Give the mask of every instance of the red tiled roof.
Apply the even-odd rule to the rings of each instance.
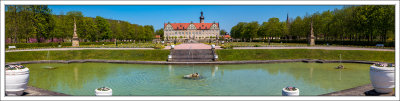
[[[230,35],[224,35],[224,38],[230,38]]]
[[[186,30],[189,26],[191,23],[170,23],[172,26],[174,30]],[[209,29],[211,28],[209,27],[211,27],[213,23],[192,23],[195,25],[196,29],[200,30]],[[166,27],[168,23],[165,23],[164,25],[164,29]],[[215,23],[218,27],[219,27],[219,23]]]
[[[155,38],[160,38],[160,35],[155,35]]]

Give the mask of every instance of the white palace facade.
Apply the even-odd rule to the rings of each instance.
[[[201,12],[200,21],[200,23],[192,23],[194,22],[188,23],[169,23],[169,22],[164,24],[164,40],[180,39],[186,39],[201,40],[213,38],[214,39],[219,37],[220,30],[219,25],[219,23],[204,23],[204,19],[203,12]]]

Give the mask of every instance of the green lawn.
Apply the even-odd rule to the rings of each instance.
[[[258,49],[224,49],[222,50],[216,50],[220,61],[230,61],[253,60],[270,60],[293,59],[314,59],[335,60],[339,60],[339,54],[342,54],[342,60],[354,60],[377,61],[394,63],[395,59],[395,52],[385,51],[375,51],[353,50],[329,50],[307,49],[272,49],[268,50]],[[14,52],[5,52],[6,62],[26,61],[47,60],[73,60],[90,59],[113,60],[122,60],[145,61],[166,61],[167,57],[170,53],[169,50],[70,50],[66,51],[36,51]]]
[[[342,59],[345,60],[357,60],[374,61],[387,62],[394,63],[395,59],[395,52],[383,51],[375,51],[353,50],[330,50],[308,49],[272,49],[268,50],[260,49],[225,49],[223,50],[218,50],[216,51],[219,57],[220,62],[221,61],[230,61],[253,60],[270,60],[293,59],[314,59],[335,60],[339,60],[339,54],[342,54]]]
[[[6,62],[26,61],[47,60],[71,60],[92,59],[113,60],[124,60],[145,61],[166,61],[169,54],[169,50],[70,50],[66,51],[36,51],[14,52],[6,52],[5,54]]]

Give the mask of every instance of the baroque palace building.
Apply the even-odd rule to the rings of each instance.
[[[180,39],[184,39],[182,40],[188,39],[197,40],[214,39],[218,38],[220,32],[219,23],[204,23],[204,19],[203,12],[201,12],[200,21],[200,23],[192,23],[194,22],[188,23],[171,23],[169,22],[164,24],[164,38],[165,40]]]

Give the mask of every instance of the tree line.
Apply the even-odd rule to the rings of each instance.
[[[312,23],[315,38],[322,42],[342,41],[361,42],[388,42],[386,41],[394,42],[395,36],[395,5],[363,5],[361,6],[346,6],[341,9],[329,10],[321,13],[317,12],[311,15],[307,14],[303,17],[298,16],[294,19],[289,19],[289,21],[280,21],[279,18],[269,18],[268,22],[263,22],[261,25],[257,22],[240,22],[231,29],[231,35],[234,39],[242,41],[247,41],[260,40],[264,41],[277,39],[289,41],[304,40],[308,40]]]
[[[144,25],[132,24],[126,21],[114,20],[106,19],[97,15],[95,18],[88,17],[84,17],[81,11],[72,11],[65,13],[64,15],[62,11],[60,15],[52,14],[52,10],[46,5],[11,5],[6,7],[5,17],[6,39],[10,39],[10,43],[29,43],[36,42],[40,43],[43,42],[62,42],[69,41],[72,39],[74,24],[76,22],[77,29],[77,33],[80,40],[84,42],[108,42],[116,40],[125,41],[148,41],[153,39],[154,35],[154,30],[153,26],[149,25]]]

